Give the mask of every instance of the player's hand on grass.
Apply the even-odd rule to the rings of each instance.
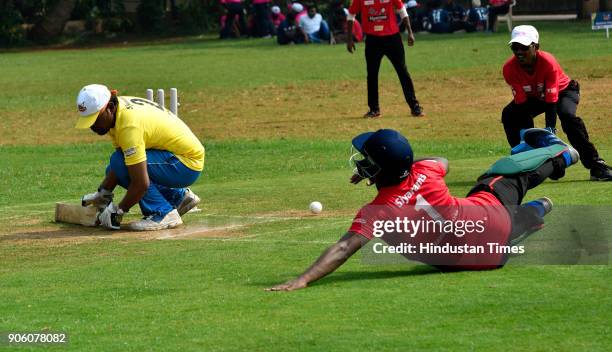
[[[100,225],[108,229],[115,230],[119,230],[121,221],[124,213],[118,206],[111,202],[99,215],[98,218]]]
[[[87,206],[92,205],[101,211],[102,211],[112,202],[113,198],[113,192],[107,190],[100,187],[97,192],[84,195],[82,198],[81,206]]]
[[[353,174],[350,180],[350,183],[354,184],[358,184],[360,182],[364,179],[363,177],[357,174]]]
[[[306,288],[307,286],[307,282],[298,278],[296,278],[285,283],[281,284],[268,288],[264,289],[267,291],[291,291]]]
[[[354,42],[355,41],[351,38],[350,38],[348,39],[347,40],[347,51],[348,49],[349,53],[353,53],[354,52],[356,48]]]
[[[415,41],[415,38],[413,33],[410,33],[407,38],[408,47],[409,46],[413,46]]]

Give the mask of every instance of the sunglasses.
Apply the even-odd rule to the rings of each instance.
[[[512,43],[511,45],[511,49],[513,52],[517,52],[519,51],[523,52],[528,51],[531,47],[533,45],[526,46],[519,43]]]

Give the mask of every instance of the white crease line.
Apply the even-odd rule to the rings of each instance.
[[[274,231],[270,231],[261,233],[257,233],[249,235],[239,237],[235,238],[228,238],[225,240],[229,241],[232,241],[244,239],[254,238],[265,235],[274,234],[278,234],[291,231],[295,229],[291,228],[288,228],[290,229],[286,229]],[[300,230],[310,229],[314,227],[312,226],[302,226],[304,227],[300,227]]]
[[[241,225],[233,225],[218,227],[205,228],[193,229],[192,231],[184,232],[175,235],[171,235],[169,230],[164,234],[155,239],[165,239],[178,238],[187,236],[195,234],[202,233],[217,231],[222,230],[228,230],[242,227],[247,226],[243,224]]]
[[[0,210],[4,211],[4,210],[17,208],[30,207],[35,207],[46,206],[50,205],[55,206],[55,203],[76,203],[77,201],[73,199],[74,200],[60,200],[48,202],[40,203],[27,203],[14,205],[0,206]]]
[[[187,236],[199,233],[203,233],[224,230],[228,230],[253,225],[291,220],[284,218],[261,218],[268,221],[251,222],[242,224],[233,224],[224,226],[212,227],[207,227],[205,226],[201,227],[197,227],[186,232],[182,232],[178,234],[172,236],[169,232],[173,230],[166,230],[167,232],[156,239],[163,239],[178,238]]]
[[[254,238],[270,235],[283,233],[292,231],[296,230],[293,227],[288,229],[284,229],[272,231],[269,231],[243,236],[236,238],[227,238],[226,241],[231,241],[243,239]],[[340,221],[329,223],[323,223],[315,225],[311,225],[301,226],[299,229],[300,231],[308,229],[313,229],[318,228],[338,225],[342,224],[346,222],[346,220],[340,220]]]
[[[250,238],[246,238],[242,237],[242,238],[231,239],[231,241],[234,242],[250,242],[273,243],[277,243],[300,244],[326,244],[328,245],[336,242],[333,241],[327,241],[305,240],[285,240],[281,239],[277,240],[272,239]],[[198,238],[193,240],[203,240],[220,241],[222,242],[229,241],[230,239],[209,237],[210,238]]]

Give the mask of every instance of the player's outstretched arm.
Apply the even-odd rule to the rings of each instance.
[[[337,242],[328,248],[306,271],[297,278],[275,286],[265,289],[268,291],[291,291],[304,288],[311,282],[313,282],[331,273],[341,266],[344,262],[356,252],[367,242],[366,238],[358,234],[352,232],[348,232]]]

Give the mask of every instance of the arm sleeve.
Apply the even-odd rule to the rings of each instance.
[[[122,130],[117,141],[124,155],[126,166],[137,164],[146,160],[146,153],[142,130],[132,126],[130,126]]]
[[[348,231],[356,233],[370,240],[374,237],[373,228],[373,221],[372,217],[368,215],[372,210],[368,210],[368,205],[366,205],[359,210],[354,219]]]
[[[350,16],[353,16],[353,18],[360,13],[361,8],[361,4],[362,0],[353,0],[349,8],[349,17],[346,19],[351,20]]]
[[[399,14],[399,11],[403,8],[405,11],[405,7],[401,0],[393,0],[393,3],[396,10]]]
[[[398,10],[397,11],[401,19],[403,19],[407,17],[408,17],[408,15],[405,7],[403,7]]]
[[[418,167],[426,168],[440,175],[440,177],[444,177],[445,176],[447,171],[442,163],[441,163],[434,159],[423,159],[413,164],[413,169],[415,166]]]
[[[555,103],[558,101],[558,97],[559,79],[558,80],[559,73],[556,69],[550,68],[546,76],[545,81],[545,103]]]

